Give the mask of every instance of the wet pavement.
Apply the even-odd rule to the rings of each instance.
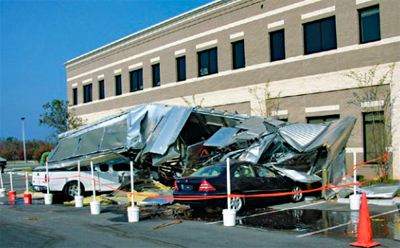
[[[314,235],[322,235],[334,237],[347,237],[356,239],[360,211],[351,211],[349,204],[341,203],[334,201],[315,200],[311,202],[289,203],[284,202],[268,206],[255,206],[249,207],[236,215],[236,227],[253,228],[260,230],[274,230],[285,231],[293,233],[299,238]],[[207,209],[203,212],[194,211],[187,206],[174,204],[176,205],[146,205],[140,206],[140,221],[152,219],[172,220],[187,220],[204,222],[207,225],[222,225],[222,209]],[[373,238],[379,238],[388,239],[399,242],[398,248],[400,245],[400,202],[397,198],[396,204],[389,206],[382,206],[374,204],[368,204]],[[102,207],[102,213],[110,212],[116,215],[108,220],[112,222],[128,222],[126,209],[129,205],[104,204]],[[10,201],[7,196],[0,198],[0,205],[24,205],[24,201],[20,193],[24,190],[23,186],[16,186],[16,189],[19,193],[16,201]],[[62,208],[52,212],[58,212],[79,211],[71,206],[65,206],[59,203],[54,203]],[[44,205],[43,198],[34,198],[31,205]],[[14,182],[18,185],[23,184],[23,177],[16,177]]]

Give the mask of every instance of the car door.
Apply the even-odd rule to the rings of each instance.
[[[254,167],[258,176],[262,182],[261,189],[262,190],[264,194],[277,193],[283,192],[285,190],[282,186],[281,177],[274,171],[262,166],[256,165]]]
[[[257,176],[251,163],[248,164],[242,164],[238,166],[235,170],[233,174],[233,191],[236,191],[241,192],[244,194],[259,194],[263,182],[261,178]]]

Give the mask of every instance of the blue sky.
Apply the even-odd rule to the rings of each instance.
[[[0,138],[14,137],[22,141],[22,124],[21,117],[25,117],[25,140],[39,139],[43,140],[52,132],[50,128],[37,124],[41,114],[45,113],[42,106],[46,103],[56,99],[66,100],[66,75],[64,63],[71,59],[116,40],[155,24],[213,1],[211,0],[90,0],[83,1],[63,0],[14,0],[10,1],[0,0]]]

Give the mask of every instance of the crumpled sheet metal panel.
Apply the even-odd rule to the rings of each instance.
[[[279,130],[280,133],[285,140],[296,149],[299,151],[302,151],[326,129],[326,125],[319,125],[300,123],[291,124],[281,127]]]
[[[308,175],[307,173],[301,172],[294,170],[283,168],[279,168],[281,167],[274,166],[274,168],[280,171],[288,177],[296,181],[304,183],[311,183],[321,181],[321,178],[315,175]]]
[[[232,144],[236,142],[234,138],[235,134],[240,130],[236,128],[226,127],[221,127],[219,130],[206,141],[204,142],[204,146],[207,146],[219,148],[223,148]]]
[[[127,117],[127,129],[128,127],[126,145],[132,149],[137,150],[141,149],[144,147],[145,143],[144,137],[141,131],[142,122],[147,115],[148,114],[147,107],[143,105],[133,109],[132,108]]]
[[[236,124],[236,128],[240,128],[246,130],[247,130],[248,133],[252,133],[257,135],[261,135],[266,133],[267,131],[266,127],[264,123],[264,119],[260,117],[251,117],[248,119],[244,120],[241,124],[237,125]]]
[[[305,150],[305,152],[309,152],[323,146],[327,146],[330,150],[330,157],[328,163],[329,164],[336,158],[346,145],[349,139],[354,126],[357,120],[355,117],[347,117],[331,122],[326,131],[316,138]]]
[[[73,157],[79,145],[80,138],[78,135],[77,137],[73,137],[66,139],[60,140],[53,152],[50,155],[47,162],[51,163],[52,161],[56,161],[64,159],[64,158]]]
[[[271,144],[274,140],[276,136],[276,134],[272,134],[264,137],[260,140],[252,144],[249,148],[245,150],[239,158],[239,160],[243,161],[247,161],[255,163],[258,163],[259,159]]]
[[[168,109],[164,112],[159,114],[160,119],[159,120],[150,136],[144,149],[143,154],[150,153],[162,155],[166,153],[170,145],[175,142],[180,132],[185,124],[191,113],[192,108],[184,107],[173,106]]]
[[[78,156],[93,153],[98,151],[99,150],[99,146],[103,137],[104,132],[104,128],[99,128],[90,131],[84,134],[80,137],[81,140],[79,146],[74,155]]]

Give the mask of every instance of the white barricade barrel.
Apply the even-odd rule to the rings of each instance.
[[[5,197],[6,191],[6,189],[4,188],[0,188],[0,197]]]
[[[235,226],[236,224],[236,210],[232,209],[223,209],[223,222],[224,226],[228,226],[227,227],[231,226]]]
[[[350,209],[353,210],[358,210],[360,209],[361,197],[360,195],[351,195],[350,198]]]
[[[94,215],[99,215],[100,213],[100,202],[98,201],[92,201],[91,203],[90,201],[91,214]]]
[[[128,216],[128,222],[139,222],[139,207],[129,207],[127,208]]]
[[[49,193],[50,194],[44,194],[44,201],[45,205],[51,205],[53,200],[53,194]]]
[[[74,196],[75,203],[75,207],[83,207],[83,196]]]

